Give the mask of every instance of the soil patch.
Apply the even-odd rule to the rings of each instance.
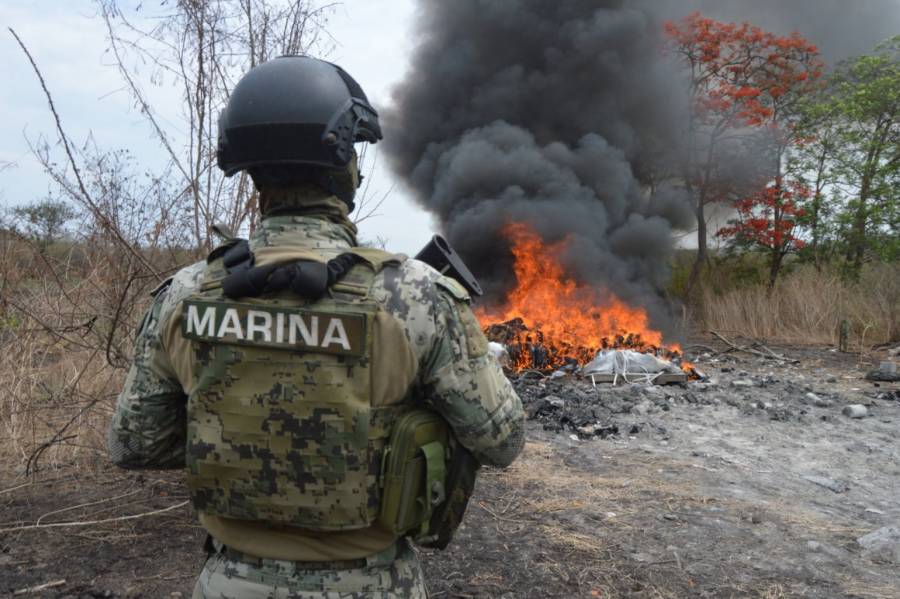
[[[711,380],[668,388],[643,385],[597,386],[573,376],[538,377],[530,373],[514,380],[529,413],[529,441],[522,457],[507,471],[486,470],[480,478],[466,521],[451,549],[421,554],[433,597],[739,597],[900,598],[897,554],[890,547],[864,548],[856,539],[900,522],[900,390],[897,385],[863,380],[879,356],[867,361],[823,349],[777,350],[798,363],[707,351],[695,360]],[[91,472],[48,471],[29,481],[7,474],[0,483],[0,596],[51,584],[24,597],[188,597],[203,561],[203,533],[191,512],[180,473],[128,473],[100,463]],[[867,416],[856,420],[842,413],[846,405],[864,405]],[[51,526],[76,522],[81,526]]]

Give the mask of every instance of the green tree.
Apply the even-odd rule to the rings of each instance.
[[[827,142],[830,176],[839,196],[845,198],[845,204],[838,213],[837,223],[848,266],[853,276],[858,276],[868,255],[889,260],[897,254],[898,186],[900,179],[900,35],[878,46],[873,54],[859,57],[843,63],[830,78],[829,90],[811,110],[816,114],[828,117],[818,129],[819,149],[824,151]]]
[[[804,213],[799,220],[801,227],[809,233],[809,242],[801,252],[803,256],[813,262],[817,271],[821,270],[830,257],[830,251],[833,247],[835,208],[842,203],[841,193],[836,186],[837,181],[834,166],[836,156],[839,150],[834,115],[830,113],[827,100],[829,89],[825,86],[815,94],[806,98],[800,110],[802,116],[797,128],[798,143],[788,154],[787,171],[791,177],[809,190],[809,198],[803,207]]]
[[[25,206],[14,207],[13,213],[16,218],[25,228],[28,235],[45,247],[58,240],[64,230],[65,225],[77,215],[76,211],[69,203],[48,198]]]

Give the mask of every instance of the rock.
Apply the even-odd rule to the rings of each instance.
[[[824,408],[831,407],[832,403],[828,400],[812,392],[808,392],[805,397],[813,405],[817,407]]]
[[[885,382],[900,382],[900,374],[896,363],[892,361],[880,363],[879,368],[874,370],[867,374],[866,379],[870,381]]]
[[[850,487],[846,482],[838,481],[826,477],[814,476],[807,476],[803,478],[810,482],[832,491],[832,492],[840,494],[848,491]]]
[[[748,379],[739,379],[731,381],[731,387],[746,388],[754,387],[755,385],[753,381]]]
[[[835,559],[846,559],[850,556],[846,550],[834,546],[814,541],[808,541],[806,546],[810,551],[828,556]]]
[[[835,377],[829,377],[826,382],[831,384],[835,384],[838,383],[838,379]]]
[[[551,395],[545,398],[549,405],[555,408],[561,408],[565,407],[565,400],[557,396]]]
[[[853,419],[861,419],[866,418],[869,414],[868,408],[862,405],[858,404],[852,404],[844,407],[842,413],[846,416]]]
[[[605,439],[612,435],[616,435],[619,433],[619,429],[617,425],[590,424],[583,426],[577,427],[576,431],[582,438],[587,437],[599,437]]]
[[[896,526],[891,526],[882,528],[857,539],[857,543],[861,546],[870,557],[874,557],[880,561],[886,561],[896,564],[900,564],[900,527]]]

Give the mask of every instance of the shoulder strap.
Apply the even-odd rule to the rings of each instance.
[[[379,249],[355,247],[348,252],[329,262],[329,269],[335,261],[344,261],[348,266],[330,287],[333,292],[368,297],[377,275],[386,268],[397,267],[406,260],[406,256],[401,254],[393,254]]]
[[[377,273],[388,267],[396,267],[403,263],[407,258],[404,254],[393,254],[380,249],[360,247],[355,247],[350,249],[349,253],[359,257],[363,261],[369,264],[373,269]]]
[[[244,297],[257,297],[266,293],[290,290],[305,298],[316,299],[325,295],[329,289],[337,293],[346,293],[357,296],[368,296],[376,275],[386,268],[399,266],[407,257],[372,248],[352,248],[347,252],[325,263],[301,259],[289,262],[255,266],[255,258],[246,239],[231,239],[212,251],[207,259],[208,267],[205,287],[221,286],[226,296],[233,299]]]

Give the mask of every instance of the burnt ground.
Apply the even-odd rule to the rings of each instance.
[[[642,385],[598,386],[572,376],[550,379],[527,374],[514,380],[529,413],[529,440],[523,456],[508,471],[484,471],[457,542],[446,552],[422,552],[425,569],[433,597],[741,597],[900,598],[900,539],[864,548],[856,539],[900,522],[900,388],[895,384],[866,382],[862,376],[880,356],[865,358],[814,348],[781,350],[797,364],[742,354],[705,353],[695,361],[712,380],[667,387]],[[7,475],[0,480],[0,596],[62,597],[188,597],[202,562],[202,533],[187,506],[176,507],[187,499],[177,473],[123,473],[99,463],[91,473],[56,470],[29,480]],[[869,415],[855,420],[841,413],[847,404],[865,404]],[[42,589],[14,596],[14,592],[50,584]]]

